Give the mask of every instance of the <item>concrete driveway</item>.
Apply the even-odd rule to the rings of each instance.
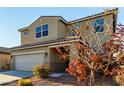
[[[0,85],[12,82],[13,81],[14,81],[24,78],[30,77],[34,74],[32,72],[22,71],[11,70],[11,71],[0,72]]]

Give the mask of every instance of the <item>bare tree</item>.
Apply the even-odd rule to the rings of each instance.
[[[89,80],[88,86],[89,85],[94,85],[95,83],[95,73],[99,72],[97,71],[102,71],[104,75],[102,76],[112,76],[116,75],[119,71],[119,67],[123,64],[124,60],[123,43],[122,43],[124,39],[124,26],[122,25],[117,25],[117,29],[116,27],[115,32],[114,34],[111,28],[113,25],[114,24],[110,23],[108,25],[107,18],[103,17],[102,15],[102,18],[104,18],[104,26],[106,26],[106,29],[105,34],[109,35],[110,39],[106,39],[106,35],[104,35],[101,37],[100,38],[93,24],[88,20],[87,20],[85,25],[81,24],[81,23],[75,26],[76,25],[72,25],[70,28],[72,32],[73,36],[70,38],[76,38],[78,41],[76,43],[72,44],[73,49],[70,50],[64,47],[63,48],[67,51],[65,52],[61,52],[60,56],[62,57],[60,58],[64,58],[64,60],[68,59],[70,53],[72,53],[75,57],[70,63],[69,68],[66,69],[67,72],[76,77],[80,81],[85,80]],[[116,18],[117,12],[114,12],[114,18],[110,21],[114,22]],[[103,25],[99,25],[99,30],[103,29]],[[90,72],[87,76],[87,73],[86,69],[87,67]],[[61,51],[61,50],[62,49],[58,50]],[[68,35],[68,33],[66,34]],[[66,36],[68,37],[70,36]]]

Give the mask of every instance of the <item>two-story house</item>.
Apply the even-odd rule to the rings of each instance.
[[[115,32],[116,22],[117,14],[116,16],[117,9],[113,9],[108,11],[93,15],[68,22],[62,17],[60,16],[42,16],[35,21],[27,27],[19,29],[18,31],[20,32],[21,36],[21,45],[11,48],[12,60],[12,65],[13,69],[27,71],[32,71],[33,67],[40,64],[44,63],[48,63],[52,71],[61,71],[65,69],[66,68],[66,64],[62,62],[61,61],[55,50],[56,47],[63,47],[61,46],[67,47],[71,50],[73,51],[73,49],[72,44],[73,44],[78,41],[77,39],[73,38],[71,38],[75,35],[72,33],[73,27],[80,25],[80,24],[85,27],[86,26],[90,26],[88,27],[92,29],[86,29],[84,32],[86,33],[81,35],[83,36],[81,37],[87,37],[85,38],[87,42],[88,43],[92,43],[94,47],[96,44],[96,42],[94,42],[98,39],[92,39],[91,31],[93,30],[92,28],[93,26],[94,30],[93,32],[99,37],[101,43],[104,43],[107,39],[111,38],[111,34]],[[73,55],[70,51],[70,61],[73,56]]]

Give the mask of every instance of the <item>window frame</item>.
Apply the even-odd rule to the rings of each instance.
[[[24,31],[23,34],[24,37],[28,37],[28,33],[27,31]],[[26,32],[27,34],[25,34]]]
[[[42,30],[42,28],[40,27],[42,26],[37,26],[35,29],[35,38],[41,38]],[[40,36],[37,37],[37,34],[40,33]],[[39,31],[36,30],[39,28],[41,29],[41,30]]]
[[[46,28],[48,29],[45,29],[45,31],[43,30],[43,26],[47,25],[48,26],[48,24],[44,24],[40,26],[38,26],[35,28],[35,37],[36,39],[43,38],[48,36],[48,31],[49,27]],[[37,28],[40,27],[42,29],[38,32],[36,30],[36,28]],[[47,31],[47,35],[43,36],[43,32],[45,32],[46,30]],[[36,36],[37,33],[42,33],[41,34],[41,36],[39,37]]]
[[[104,18],[98,18],[93,21],[92,26],[93,26],[94,30],[96,33],[104,33]],[[98,26],[100,26],[99,30],[97,32],[96,29]],[[98,20],[100,20],[101,19],[101,21],[100,21],[101,22],[101,24],[100,23],[98,23]],[[95,27],[94,25],[96,25]],[[103,30],[102,29],[103,29]],[[101,31],[102,30],[102,31]]]
[[[42,25],[42,38],[43,37],[49,36],[48,35],[48,24],[46,24]],[[46,32],[47,31],[47,35],[44,36],[43,33]],[[47,25],[47,30],[46,28],[44,29],[43,27],[44,26]]]

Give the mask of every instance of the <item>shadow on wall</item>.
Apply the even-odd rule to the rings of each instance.
[[[65,72],[65,70],[67,67],[67,66],[66,62],[63,62],[59,55],[57,53],[54,48],[51,48],[50,51],[50,66],[52,71],[55,72]]]

